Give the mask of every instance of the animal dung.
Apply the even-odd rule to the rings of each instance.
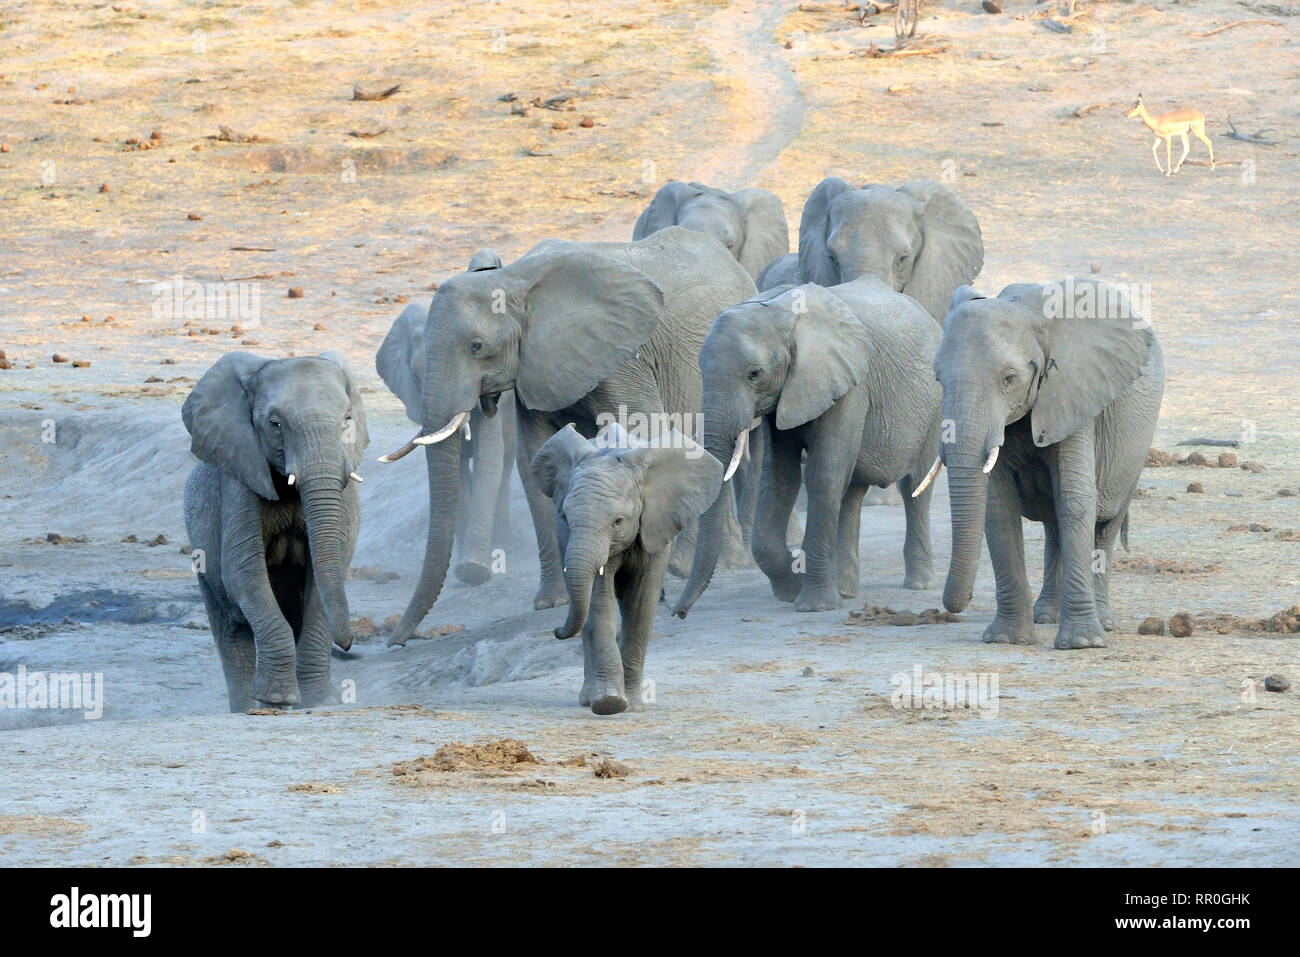
[[[1180,612],[1171,617],[1168,624],[1169,634],[1174,637],[1183,638],[1191,636],[1196,628],[1196,618],[1188,612]]]

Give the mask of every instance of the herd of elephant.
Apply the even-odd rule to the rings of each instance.
[[[996,577],[996,612],[983,640],[1033,644],[1036,621],[1057,623],[1056,648],[1101,647],[1117,623],[1109,605],[1108,571],[1156,426],[1165,378],[1160,346],[1124,291],[1088,278],[1012,285],[990,299],[970,287],[984,263],[983,240],[974,214],[952,190],[933,181],[860,187],[829,177],[814,188],[803,208],[796,254],[779,197],[758,188],[729,193],[696,183],[670,182],[658,191],[627,243],[543,242],[510,265],[488,249],[439,287],[427,309],[411,305],[397,318],[376,357],[376,369],[419,428],[409,443],[379,459],[388,463],[424,446],[430,507],[425,554],[413,595],[388,644],[404,644],[436,602],[458,545],[455,575],[473,585],[492,577],[491,547],[506,521],[513,453],[534,524],[541,570],[534,609],[568,603],[557,637],[582,636],[584,677],[579,703],[602,715],[642,708],[645,651],[669,566],[686,580],[671,609],[685,618],[720,566],[756,561],[777,597],[803,611],[832,610],[859,593],[859,511],[868,488],[897,484],[905,507],[904,587],[933,587],[928,501],[938,469],[948,468],[953,550],[942,602],[956,612],[968,604],[985,539]],[[232,710],[330,702],[330,644],[352,644],[345,581],[360,522],[359,469],[369,439],[360,394],[341,356],[276,359],[231,352],[212,365],[183,404],[197,464],[185,488],[189,542],[205,556],[198,578],[222,662]],[[1044,523],[1044,583],[1035,600],[1025,569],[1022,517]],[[794,504],[806,492],[806,522],[801,533]]]

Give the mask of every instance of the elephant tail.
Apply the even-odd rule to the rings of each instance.
[[[1129,514],[1126,507],[1122,520],[1120,530],[1120,539],[1126,552],[1130,551],[1128,534],[1129,528]]]

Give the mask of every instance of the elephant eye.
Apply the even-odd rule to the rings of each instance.
[[[614,528],[620,528],[624,521],[623,517],[619,517],[615,518],[612,524]]]
[[[1017,377],[1015,371],[1009,371],[1003,374],[1003,380],[1004,386],[1011,386],[1015,381]]]
[[[470,344],[469,350],[472,355],[478,355],[482,352],[484,345],[482,340],[478,339],[473,339]]]
[[[752,381],[756,380],[760,377],[762,372],[761,368],[756,367],[749,370],[748,374],[748,378]]]
[[[281,423],[279,419],[271,416],[270,421],[271,426],[277,430],[281,430]]]

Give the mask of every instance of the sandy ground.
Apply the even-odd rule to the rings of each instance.
[[[892,43],[892,18],[796,10],[793,3],[546,4],[520,19],[498,4],[444,4],[413,12],[368,3],[0,5],[0,233],[0,346],[14,368],[0,372],[0,668],[102,673],[103,718],[66,711],[0,710],[0,853],[9,863],[422,864],[1297,864],[1297,692],[1265,692],[1265,675],[1298,676],[1295,636],[1245,629],[1300,600],[1300,457],[1295,426],[1297,303],[1289,269],[1300,241],[1297,148],[1300,24],[1283,13],[1214,0],[1170,5],[1088,4],[1068,35],[1048,31],[1025,2],[991,18],[972,3],[927,3],[916,46],[947,53],[891,60],[855,54]],[[451,582],[426,624],[465,630],[395,651],[369,640],[333,664],[356,703],[311,713],[225,715],[223,682],[183,545],[179,494],[192,460],[177,410],[195,377],[231,347],[275,355],[341,349],[364,380],[375,455],[401,442],[410,427],[373,372],[372,356],[394,314],[486,244],[514,257],[546,236],[622,239],[659,182],[674,177],[775,189],[794,221],[806,192],[828,173],[864,182],[946,177],[978,213],[989,253],[980,288],[1082,272],[1147,285],[1170,372],[1157,447],[1200,436],[1249,439],[1233,453],[1263,471],[1188,465],[1148,469],[1111,591],[1124,628],[1107,649],[1060,654],[1049,647],[985,646],[978,639],[994,607],[987,560],[964,621],[911,627],[848,620],[864,602],[919,613],[940,596],[901,590],[901,508],[864,511],[862,597],[840,611],[803,615],[776,601],[756,569],[721,574],[686,622],[662,614],[647,666],[657,701],[648,712],[600,720],[577,706],[581,649],[549,635],[563,611],[527,612],[537,573],[526,509],[517,489],[507,573],[476,590]],[[422,554],[424,474],[418,459],[365,469],[363,530],[349,593],[354,615],[381,620],[403,608]],[[1122,115],[1140,89],[1153,111],[1191,105],[1205,112],[1220,168],[1189,164],[1172,180],[1155,173],[1147,131]],[[158,314],[153,283],[176,276],[257,283],[262,311],[255,324]],[[895,675],[996,675],[996,710],[894,708]],[[1190,638],[1137,635],[1138,621],[1185,610],[1202,623]],[[939,479],[934,546],[942,567],[948,545],[946,483]],[[1225,138],[1228,114],[1243,133],[1272,127],[1270,148]],[[354,81],[368,91],[403,83],[389,100],[351,101]],[[456,743],[489,745],[484,766],[448,750]],[[1188,34],[1256,17],[1268,20],[1200,38]],[[1027,528],[1032,575],[1040,569],[1039,529]],[[221,125],[253,142],[214,141]]]

